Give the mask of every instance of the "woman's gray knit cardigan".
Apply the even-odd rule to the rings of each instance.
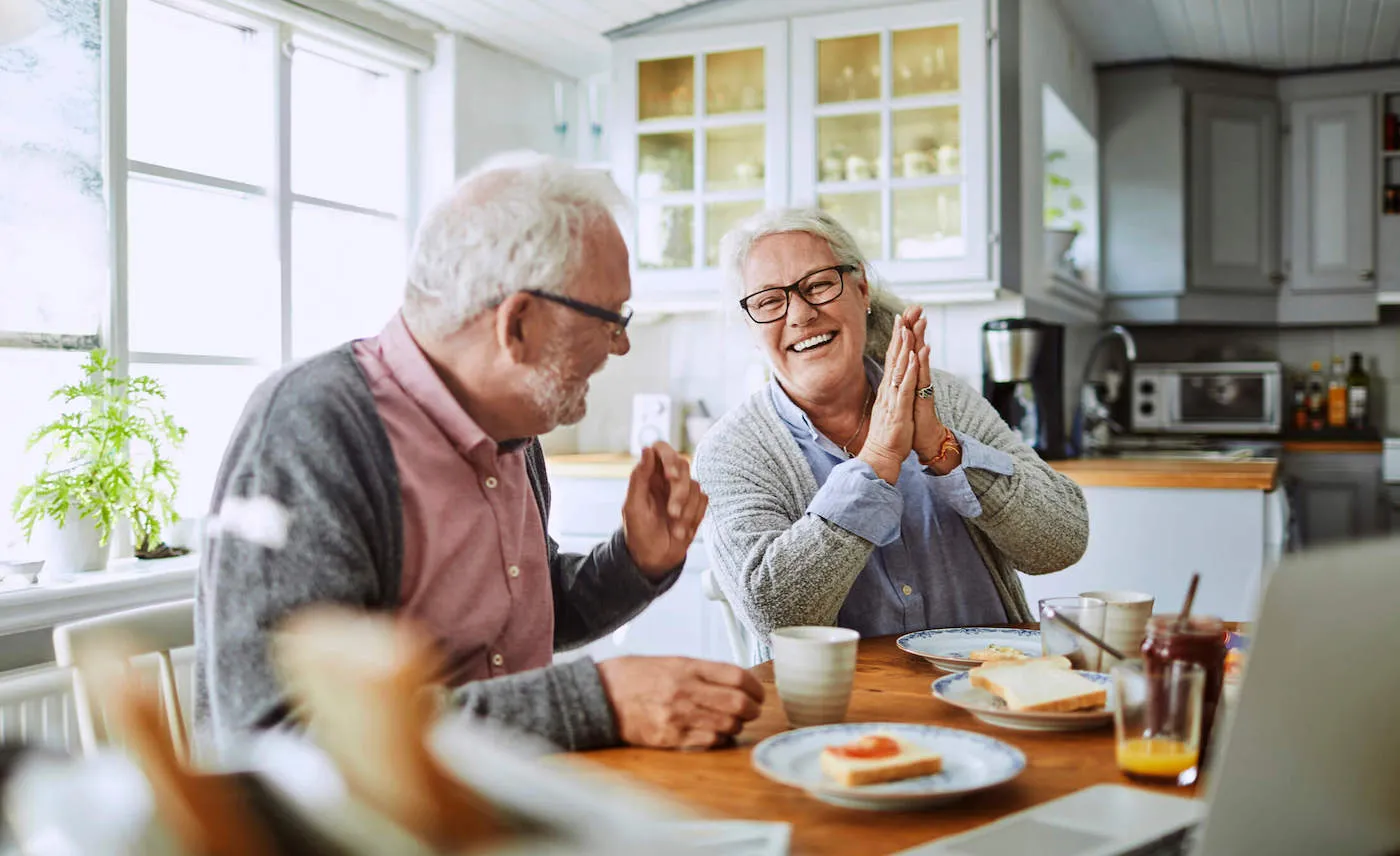
[[[716,579],[735,612],[757,638],[760,655],[768,657],[767,638],[774,628],[798,625],[834,625],[840,608],[875,547],[868,541],[806,511],[818,488],[810,467],[764,388],[708,431],[695,453],[695,475],[711,501],[703,527]],[[949,373],[933,371],[936,411],[945,425],[1013,456],[1016,468],[1010,477],[970,468],[965,473],[982,506],[982,515],[966,521],[973,541],[991,575],[1011,623],[1034,621],[1015,570],[1037,575],[1064,569],[1082,557],[1089,537],[1084,495],[1075,483],[1052,469],[1015,435],[985,398]]]

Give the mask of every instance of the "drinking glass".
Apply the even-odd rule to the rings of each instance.
[[[1042,652],[1045,656],[1060,655],[1070,659],[1071,667],[1077,670],[1097,671],[1100,667],[1100,650],[1093,644],[1048,617],[1047,608],[1077,623],[1085,630],[1099,638],[1103,637],[1107,605],[1105,601],[1098,598],[1078,596],[1049,598],[1039,601],[1039,606]]]
[[[1141,659],[1117,663],[1111,669],[1116,699],[1114,715],[1116,760],[1119,768],[1129,778],[1147,783],[1185,786],[1195,783],[1199,770],[1203,701],[1206,673],[1200,665],[1184,661],[1166,663],[1162,669],[1149,672]]]

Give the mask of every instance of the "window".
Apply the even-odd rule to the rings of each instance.
[[[103,344],[131,374],[150,374],[165,384],[169,411],[190,433],[175,458],[183,479],[176,506],[184,516],[205,514],[223,449],[251,390],[280,365],[381,329],[399,302],[408,240],[411,67],[327,30],[305,31],[237,3],[190,0],[100,0],[126,9],[124,32],[102,33],[98,0],[62,4],[42,4],[49,19],[15,43],[0,45],[0,401],[16,418],[0,419],[0,558],[38,554],[43,545],[24,546],[8,512],[11,498],[40,462],[23,451],[24,436],[52,416],[47,393],[76,375],[84,350]],[[126,68],[112,70],[114,96],[108,110],[111,132],[127,131],[114,146],[111,174],[103,177],[100,88],[103,39],[125,39]],[[126,192],[110,236],[103,178]],[[125,235],[124,252],[111,254],[111,238]]]

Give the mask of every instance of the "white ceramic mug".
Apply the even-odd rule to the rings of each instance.
[[[850,629],[816,626],[778,628],[771,635],[776,687],[790,724],[795,727],[842,722],[845,718],[852,690],[859,633]]]
[[[1146,625],[1152,613],[1155,600],[1153,595],[1142,592],[1115,590],[1102,590],[1081,593],[1081,597],[1090,597],[1102,600],[1106,603],[1103,640],[1129,657],[1136,658],[1146,636]],[[1113,659],[1105,654],[1105,666]]]

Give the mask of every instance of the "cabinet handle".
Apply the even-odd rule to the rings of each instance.
[[[1373,281],[1375,277],[1374,271],[1370,270],[1361,271],[1360,278],[1361,280],[1367,282]]]
[[[1282,284],[1286,278],[1283,273],[1275,271],[1269,275],[1269,280],[1271,284],[1278,285]]]

